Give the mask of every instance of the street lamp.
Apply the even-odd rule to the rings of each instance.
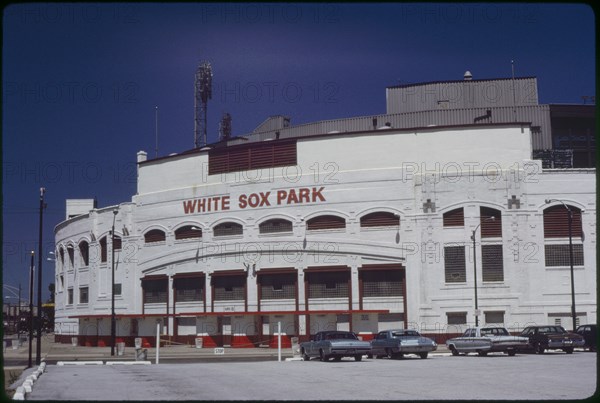
[[[111,250],[112,248],[111,257],[112,280],[111,297],[111,356],[115,356],[116,332],[115,302],[115,254],[114,250],[115,234],[115,221],[118,211],[116,208],[113,212],[113,220],[111,234]]]
[[[476,255],[476,232],[483,222],[490,221],[495,221],[495,216],[491,216],[486,218],[478,224],[472,232],[471,238],[473,242],[473,249],[474,271],[474,289],[475,311],[475,326],[478,327],[479,325],[479,318],[478,320],[479,313],[478,304],[477,281]]]
[[[577,331],[576,330],[576,309],[575,300],[574,277],[574,260],[573,256],[572,233],[572,223],[573,215],[572,211],[562,200],[554,199],[546,199],[545,202],[547,204],[554,202],[560,202],[564,207],[567,211],[568,215],[568,225],[569,247],[570,270],[571,282],[571,308],[572,322],[573,332]]]
[[[31,254],[30,274],[29,295],[29,326],[28,349],[28,368],[32,368],[32,352],[33,330],[33,297],[34,275],[34,259],[35,253],[32,249]]]
[[[40,190],[39,213],[39,232],[38,255],[38,274],[37,281],[38,279],[37,290],[37,317],[38,315],[37,332],[36,357],[36,365],[40,365],[41,361],[41,346],[42,322],[42,251],[43,217],[43,211],[46,206],[44,200],[44,196],[46,189],[42,187]]]

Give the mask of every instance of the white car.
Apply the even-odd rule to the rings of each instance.
[[[467,329],[462,336],[450,339],[446,341],[446,345],[453,355],[473,353],[477,353],[481,356],[485,356],[490,352],[504,352],[510,356],[514,356],[518,349],[526,348],[529,344],[529,338],[518,336],[512,336],[504,327],[476,327]]]

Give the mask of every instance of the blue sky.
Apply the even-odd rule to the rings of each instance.
[[[270,115],[289,115],[293,124],[336,118],[385,113],[385,87],[403,83],[460,79],[467,69],[477,78],[511,77],[511,60],[515,60],[515,76],[537,76],[540,103],[582,103],[581,96],[595,95],[595,22],[591,7],[574,4],[432,4],[342,4],[270,4],[162,4],[83,4],[14,4],[3,10],[2,96],[3,222],[3,284],[28,288],[29,250],[37,250],[39,187],[47,188],[44,220],[44,299],[48,298],[47,283],[53,281],[53,264],[45,259],[53,248],[53,229],[65,217],[65,199],[97,197],[99,208],[130,200],[135,191],[135,157],[140,149],[155,157],[155,109],[158,105],[159,156],[194,148],[194,73],[200,61],[210,61],[213,67],[213,97],[208,106],[208,140],[216,141],[219,119],[225,111],[232,115],[233,135],[247,134]]]

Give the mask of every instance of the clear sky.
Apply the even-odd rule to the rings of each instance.
[[[29,251],[38,247],[39,187],[46,187],[43,240],[44,300],[48,298],[47,284],[54,281],[54,264],[45,260],[54,247],[54,227],[65,218],[65,199],[97,197],[99,208],[129,201],[136,190],[136,152],[146,150],[150,158],[155,156],[155,111],[158,106],[158,156],[184,151],[194,147],[194,74],[200,61],[209,61],[213,68],[213,97],[208,106],[208,141],[216,141],[220,117],[226,112],[232,115],[233,136],[249,133],[270,115],[289,115],[293,124],[336,118],[385,113],[385,87],[404,83],[461,79],[468,69],[475,79],[511,77],[511,60],[515,60],[515,76],[537,76],[540,103],[582,103],[582,96],[595,96],[595,22],[592,8],[575,4],[446,4],[361,4],[357,3],[311,4],[192,4],[194,3],[66,4],[16,4],[3,9],[2,99],[3,283],[17,288],[20,283],[27,299]]]

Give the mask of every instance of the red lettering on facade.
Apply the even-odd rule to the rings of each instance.
[[[196,209],[197,200],[184,200],[183,203],[184,212],[185,214],[189,214],[194,213],[195,207]]]
[[[301,188],[299,191],[299,198],[301,203],[309,203],[310,201],[310,189],[306,188]]]
[[[324,187],[322,187],[318,190],[315,189],[317,188],[312,188],[312,200],[313,204],[318,199],[320,199],[320,201],[324,202],[326,201],[324,197],[321,193],[324,189]]]
[[[277,203],[278,205],[282,204],[282,202],[286,199],[287,195],[287,191],[283,190],[279,190],[278,192],[277,190]]]

